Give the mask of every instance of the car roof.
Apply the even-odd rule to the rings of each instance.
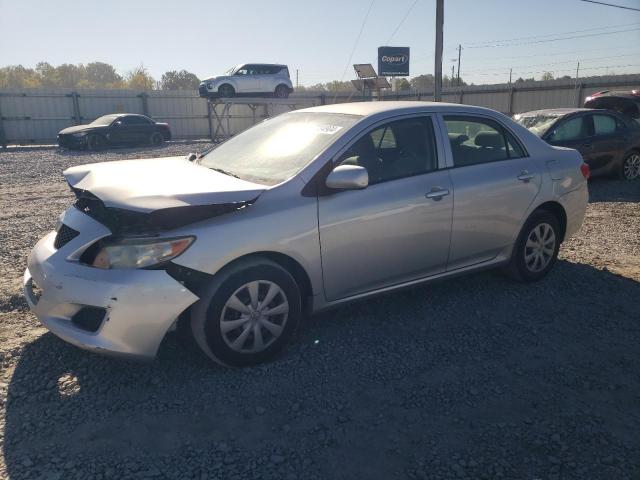
[[[314,107],[298,110],[295,112],[314,112],[333,113],[364,116],[368,116],[382,113],[391,112],[406,113],[418,111],[431,112],[445,112],[449,111],[457,113],[465,112],[472,113],[496,113],[495,111],[487,108],[461,104],[423,101],[372,101],[364,102],[339,103]]]
[[[518,114],[519,117],[523,117],[543,115],[552,116],[558,116],[558,117],[580,112],[586,112],[596,110],[589,108],[556,108],[552,109],[544,109],[526,112]]]

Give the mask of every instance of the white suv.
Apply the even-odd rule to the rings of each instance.
[[[222,75],[205,79],[200,85],[199,92],[201,97],[214,98],[226,98],[238,95],[257,96],[273,95],[278,98],[287,98],[293,89],[287,65],[271,64],[241,64],[229,70]]]

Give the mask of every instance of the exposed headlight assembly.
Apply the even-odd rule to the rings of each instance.
[[[137,269],[151,267],[170,261],[184,252],[194,241],[196,237],[182,237],[170,239],[127,238],[105,243],[101,245],[92,262],[93,267],[105,269]]]
[[[72,134],[72,136],[75,138],[81,138],[86,136],[87,134],[87,132],[77,132]]]

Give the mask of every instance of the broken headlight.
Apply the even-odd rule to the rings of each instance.
[[[91,264],[95,267],[105,269],[137,269],[155,266],[170,261],[184,252],[195,241],[194,236],[169,239],[152,239],[132,238],[122,239],[101,245]]]

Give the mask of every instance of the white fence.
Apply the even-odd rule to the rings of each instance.
[[[360,94],[340,93],[337,97],[329,93],[314,92],[294,93],[289,100],[269,99],[251,102],[238,99],[208,107],[208,103],[193,91],[76,90],[67,89],[0,90],[0,145],[17,144],[54,143],[58,131],[69,126],[87,123],[104,114],[122,112],[146,114],[159,121],[168,121],[175,139],[211,138],[216,139],[235,134],[262,119],[287,110],[328,103],[363,100]],[[580,80],[558,80],[512,84],[471,86],[444,89],[442,99],[447,102],[484,106],[509,114],[545,108],[580,106],[588,94],[605,89],[629,90],[640,87],[640,74],[585,78]],[[433,92],[385,92],[381,100],[432,100]]]

